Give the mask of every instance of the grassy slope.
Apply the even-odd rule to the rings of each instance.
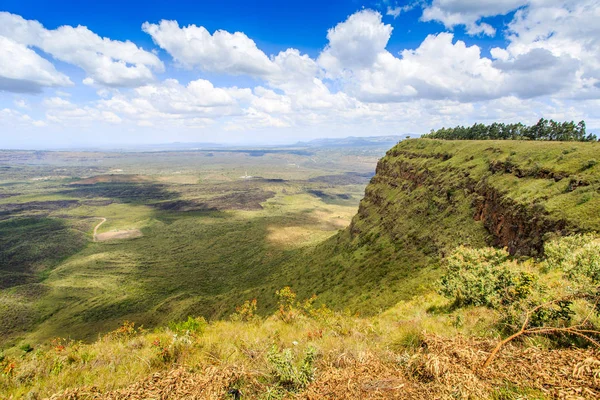
[[[215,318],[229,315],[242,298],[260,298],[262,313],[274,307],[273,293],[286,282],[266,279],[283,263],[301,253],[302,248],[326,239],[348,224],[354,214],[365,184],[365,177],[344,175],[351,170],[367,174],[377,159],[369,155],[327,157],[327,155],[317,153],[312,157],[252,157],[219,155],[214,157],[180,154],[159,154],[153,162],[147,155],[116,155],[120,160],[116,166],[131,165],[135,174],[147,169],[157,175],[127,175],[116,182],[105,179],[94,185],[71,184],[79,180],[67,175],[82,168],[59,168],[63,177],[51,175],[48,180],[31,180],[40,174],[51,174],[53,169],[12,167],[6,181],[0,184],[0,211],[14,209],[15,204],[23,205],[23,209],[0,222],[1,239],[0,258],[1,283],[9,285],[18,277],[20,286],[1,291],[0,327],[4,344],[41,341],[57,336],[92,340],[127,318],[150,327],[192,314]],[[140,228],[145,236],[136,239],[95,243],[91,242],[91,231],[98,221],[95,217],[107,218],[98,233],[122,229]],[[183,211],[160,206],[166,202],[180,202],[222,207],[222,211]],[[239,166],[248,165],[248,172],[276,180],[239,181],[246,169]],[[62,208],[56,203],[65,200],[80,202]],[[250,210],[235,209],[244,206],[252,199]],[[261,201],[263,209],[257,208],[255,197]],[[312,168],[297,167],[304,162]],[[314,190],[325,198],[309,193]],[[104,162],[116,162],[105,156]]]
[[[384,157],[351,228],[329,238],[354,211],[353,199],[340,204],[305,193],[315,188],[332,193],[351,192],[361,187],[310,181],[264,182],[259,189],[274,192],[275,196],[263,203],[264,210],[249,211],[189,212],[164,211],[151,206],[154,202],[212,198],[227,190],[242,190],[237,183],[221,184],[223,177],[236,178],[242,171],[212,167],[198,179],[165,174],[143,186],[142,196],[132,196],[131,188],[100,186],[97,194],[81,187],[51,192],[52,185],[44,181],[44,192],[0,199],[4,203],[37,198],[94,200],[105,195],[116,202],[106,206],[84,205],[50,214],[72,224],[82,217],[103,216],[109,219],[100,230],[141,228],[145,237],[129,241],[91,243],[52,269],[40,286],[2,293],[11,304],[27,304],[24,325],[31,327],[32,321],[44,321],[25,340],[34,342],[57,335],[91,339],[127,318],[153,327],[190,314],[216,318],[228,315],[242,301],[253,298],[259,299],[259,312],[266,314],[275,309],[274,291],[288,284],[304,298],[316,293],[322,301],[335,308],[374,314],[402,300],[430,292],[438,274],[438,257],[460,244],[483,246],[492,240],[482,223],[473,220],[475,193],[463,190],[471,182],[486,182],[517,202],[545,208],[553,218],[570,220],[571,224],[585,230],[600,230],[598,183],[599,167],[590,162],[600,151],[598,143],[483,142],[412,140],[399,144]],[[490,172],[490,163],[509,160],[527,176]],[[535,177],[547,169],[566,176],[560,180]],[[566,190],[572,180],[588,183],[570,192]],[[312,176],[293,166],[290,175],[302,173],[304,178]],[[88,236],[96,220],[86,220]],[[263,164],[263,175],[274,174]],[[219,178],[213,178],[213,169],[218,170]],[[18,189],[27,193],[27,184]],[[176,166],[185,171],[185,163]]]
[[[292,320],[282,320],[277,313],[264,320],[236,321],[216,321],[193,330],[171,327],[149,331],[132,329],[126,325],[90,344],[60,339],[28,350],[13,349],[0,364],[10,372],[0,375],[0,392],[11,398],[44,398],[56,393],[53,399],[109,398],[113,399],[166,397],[181,398],[227,398],[227,391],[232,388],[241,389],[243,399],[339,398],[381,399],[396,398],[422,399],[441,398],[513,399],[527,398],[538,399],[565,398],[574,393],[590,399],[598,395],[596,356],[593,350],[569,349],[541,350],[542,341],[536,349],[507,345],[489,370],[478,368],[496,342],[489,328],[495,317],[494,311],[477,308],[440,312],[435,310],[447,310],[447,301],[434,295],[401,303],[381,314],[368,319],[328,312],[320,312],[311,317],[296,313]],[[315,361],[309,364],[315,381],[301,380],[298,372],[310,348],[315,350]],[[274,348],[279,361],[272,358]]]
[[[490,328],[495,316],[489,310],[467,309],[448,312],[447,303],[430,292],[439,274],[436,264],[440,256],[459,244],[482,246],[491,240],[490,234],[473,218],[477,184],[490,185],[516,203],[548,214],[548,218],[567,220],[573,229],[600,230],[598,185],[600,167],[590,162],[600,151],[599,144],[508,142],[454,142],[412,139],[393,148],[382,161],[350,228],[313,247],[289,247],[298,231],[323,223],[323,214],[336,216],[342,209],[287,187],[265,203],[265,210],[200,213],[162,212],[143,204],[113,204],[103,209],[115,219],[111,228],[140,227],[146,236],[130,242],[94,243],[56,267],[43,284],[53,292],[38,306],[55,308],[56,318],[39,327],[38,339],[49,337],[68,325],[82,338],[126,318],[163,325],[170,319],[203,312],[225,315],[246,299],[257,297],[263,313],[274,309],[273,291],[289,283],[303,299],[316,292],[329,306],[372,314],[387,308],[387,312],[366,319],[337,315],[318,321],[301,319],[291,326],[271,318],[262,323],[213,322],[202,336],[186,347],[180,363],[202,369],[212,364],[251,370],[258,368],[257,375],[242,375],[248,390],[268,391],[272,372],[265,356],[271,343],[290,349],[298,361],[309,344],[318,346],[321,377],[330,365],[340,369],[358,365],[376,368],[369,360],[379,360],[398,368],[409,389],[415,372],[424,380],[415,393],[430,390],[452,396],[457,387],[433,364],[452,369],[466,360],[447,361],[456,353],[406,355],[404,351],[419,342],[422,330],[449,336],[459,333],[481,336],[497,336]],[[168,329],[136,337],[101,341],[86,346],[72,345],[66,351],[53,349],[31,352],[6,384],[15,395],[24,395],[32,389],[45,395],[69,386],[96,385],[104,389],[114,389],[164,367],[156,341],[174,347],[177,340]],[[493,379],[493,373],[470,376],[474,386],[460,388],[478,398],[544,397],[542,392],[532,388],[544,381],[533,379],[529,383],[509,369]],[[518,173],[489,170],[494,163],[508,161]],[[465,354],[485,354],[492,345],[465,347]],[[469,365],[481,365],[479,359],[466,361],[466,372],[457,373],[458,380],[473,372]],[[523,368],[541,368],[527,364],[528,356],[520,355]],[[75,208],[73,214],[99,211]],[[571,182],[587,183],[571,191]],[[559,356],[571,361],[580,353]],[[411,366],[423,356],[423,366]],[[559,174],[561,179],[548,178],[550,173]],[[514,356],[507,357],[507,365],[513,364]],[[447,344],[453,350],[460,341]],[[564,364],[569,372],[576,365]],[[497,391],[506,384],[506,393]],[[463,190],[474,182],[473,190]],[[224,336],[235,337],[224,343]],[[68,310],[58,310],[68,304]]]
[[[298,265],[292,265],[288,270],[288,281],[305,297],[314,292],[329,304],[369,314],[385,309],[399,301],[429,291],[438,274],[437,265],[440,255],[446,254],[459,244],[478,247],[491,243],[493,238],[480,221],[474,219],[478,188],[483,185],[491,186],[503,194],[512,206],[547,214],[547,219],[566,220],[571,231],[600,231],[600,166],[593,163],[600,154],[600,143],[523,142],[519,141],[445,141],[420,139],[404,141],[389,151],[379,164],[377,175],[372,179],[350,228],[321,244]],[[491,173],[490,164],[509,162],[514,173],[502,171]],[[570,191],[569,184],[581,181],[587,184]],[[558,180],[549,177],[552,173],[562,179]]]

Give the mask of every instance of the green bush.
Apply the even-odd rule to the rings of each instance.
[[[246,322],[257,321],[261,319],[256,315],[257,307],[257,299],[252,300],[247,300],[241,305],[236,307],[235,312],[229,317],[233,321],[241,321]]]
[[[466,306],[470,305],[496,308],[527,297],[535,287],[536,281],[535,275],[525,271],[519,270],[518,264],[509,260],[509,254],[504,250],[489,248],[473,249],[461,246],[456,249],[451,255],[444,260],[445,272],[441,279],[440,293],[454,301],[455,306]]]
[[[299,366],[295,366],[294,357],[290,349],[279,350],[277,346],[273,346],[270,350],[267,356],[273,374],[278,384],[288,390],[297,390],[306,387],[314,378],[314,364],[316,356],[316,351],[314,347],[309,347]]]
[[[201,334],[205,329],[207,325],[207,321],[202,317],[195,317],[188,316],[187,321],[173,322],[169,323],[169,328],[173,331],[178,333],[197,334]]]
[[[563,271],[567,278],[572,281],[587,286],[600,284],[600,241],[595,234],[587,233],[589,234],[580,234],[561,238],[548,242],[545,246],[545,250],[546,258],[545,265],[547,269],[557,269]]]
[[[595,240],[596,235],[588,233],[586,234],[578,234],[547,241],[544,246],[545,264],[547,269],[562,268],[563,263],[578,249]]]

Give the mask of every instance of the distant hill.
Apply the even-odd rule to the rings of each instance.
[[[347,147],[365,147],[369,146],[388,147],[396,145],[399,142],[403,140],[408,136],[415,137],[419,135],[408,134],[410,135],[371,136],[373,137],[357,137],[335,138],[329,138],[317,139],[306,142],[298,142],[293,146],[304,147],[330,147],[334,148]]]

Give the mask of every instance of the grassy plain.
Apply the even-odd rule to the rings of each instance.
[[[271,311],[274,305],[274,290],[288,283],[279,272],[283,264],[293,263],[309,247],[335,234],[349,223],[384,147],[365,149],[327,149],[260,151],[256,150],[151,152],[40,152],[10,151],[0,152],[0,331],[4,346],[36,342],[57,336],[89,340],[129,319],[146,326],[155,326],[190,315],[218,318],[231,313],[239,300],[254,297],[261,298],[261,312]],[[103,239],[139,231],[127,239],[93,241],[93,231],[103,217],[107,220],[98,227],[97,238]]]

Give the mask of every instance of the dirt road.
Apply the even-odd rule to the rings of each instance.
[[[97,239],[97,231],[100,226],[107,221],[107,219],[103,217],[96,217],[96,219],[101,219],[102,221],[95,226],[93,233],[93,241],[95,242],[99,241]]]

